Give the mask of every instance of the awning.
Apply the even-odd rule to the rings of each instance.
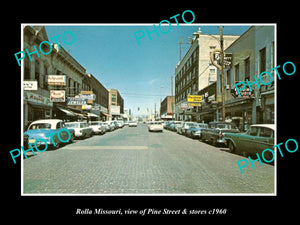
[[[70,111],[69,110],[58,107],[57,106],[58,109],[67,114],[67,116],[77,116],[77,115]]]
[[[101,111],[100,110],[101,114],[102,114],[106,116],[110,116],[110,115]]]
[[[90,117],[99,117],[99,116],[93,113],[87,113],[87,116]]]

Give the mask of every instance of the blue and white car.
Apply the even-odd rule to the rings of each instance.
[[[43,120],[38,120],[31,123],[28,128],[26,132],[24,132],[24,136],[28,136],[28,143],[30,143],[33,148],[36,141],[36,140],[41,139],[42,139],[46,140],[48,148],[50,147],[57,148],[63,143],[61,140],[68,140],[69,138],[69,143],[73,142],[75,136],[75,132],[74,129],[68,129],[71,135],[71,137],[70,138],[68,132],[64,129],[67,129],[63,121],[58,119],[45,119]],[[40,140],[36,144],[37,147],[41,146],[41,145],[45,145],[45,142]],[[58,134],[59,132],[60,139],[58,138]],[[24,146],[24,148],[28,147],[30,146]],[[42,147],[40,148],[43,149]]]
[[[191,125],[190,126],[186,131],[186,135],[187,137],[196,138],[200,139],[201,137],[201,131],[204,129],[208,128],[208,125],[204,123],[195,123]]]

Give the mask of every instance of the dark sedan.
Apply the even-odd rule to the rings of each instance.
[[[223,133],[227,132],[234,133],[238,133],[240,132],[234,123],[220,122],[210,122],[208,126],[208,128],[202,130],[201,141],[205,142],[206,141],[211,142],[214,146],[218,146],[216,145],[221,144],[226,145],[227,143],[223,136]]]

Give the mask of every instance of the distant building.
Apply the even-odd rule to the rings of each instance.
[[[160,118],[164,120],[169,120],[174,119],[175,109],[175,96],[168,96],[161,102],[160,109]]]
[[[122,114],[124,114],[124,101],[122,97],[117,89],[108,89],[109,93],[109,99],[108,103],[109,111],[109,115],[112,120],[120,118],[122,118]]]

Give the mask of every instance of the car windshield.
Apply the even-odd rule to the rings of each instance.
[[[66,123],[65,126],[71,128],[78,128],[78,123],[68,123],[70,124]]]
[[[162,123],[160,122],[151,122],[151,125],[156,124],[154,125],[158,125]]]
[[[84,128],[88,126],[87,125],[86,123],[80,123],[80,128]]]
[[[217,123],[216,128],[225,129],[237,129],[236,125],[232,124],[218,124]]]
[[[91,125],[100,125],[102,123],[98,122],[91,122]]]
[[[34,123],[36,124],[32,124],[29,128],[29,130],[40,129],[51,129],[51,124],[49,123]]]
[[[206,124],[198,124],[199,128],[208,128],[208,125]]]

